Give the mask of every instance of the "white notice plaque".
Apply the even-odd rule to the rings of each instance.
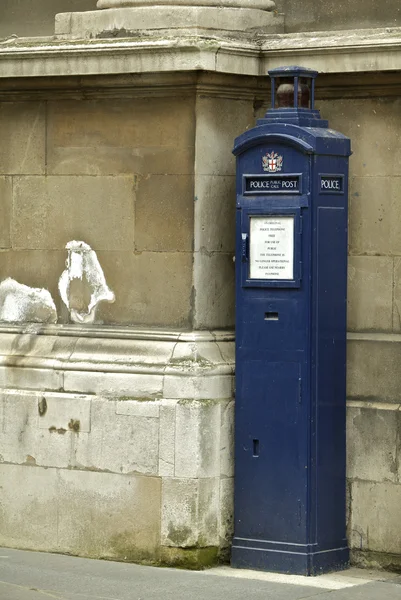
[[[283,280],[292,280],[294,277],[294,216],[252,216],[250,219],[250,271],[249,275],[250,279]]]

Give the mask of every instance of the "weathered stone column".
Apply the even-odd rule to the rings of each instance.
[[[79,38],[138,37],[145,31],[147,36],[154,35],[165,37],[177,37],[199,35],[211,37],[237,37],[241,39],[253,36],[257,33],[283,32],[283,18],[275,12],[276,6],[274,0],[98,0],[97,7],[101,11],[93,11],[59,14],[56,19],[56,34]]]
[[[0,157],[0,199],[4,203],[0,272],[21,285],[7,283],[7,292],[24,289],[29,309],[32,293],[55,301],[49,325],[43,322],[43,311],[26,311],[15,325],[9,293],[5,324],[0,309],[0,414],[5,422],[0,442],[0,503],[2,510],[1,545],[117,559],[200,567],[227,556],[231,540],[233,507],[233,442],[235,161],[230,149],[236,136],[254,124],[255,112],[266,96],[259,83],[261,47],[251,42],[256,33],[282,31],[282,19],[275,14],[270,0],[140,0],[99,0],[97,10],[56,15],[56,36],[12,54],[11,88],[0,102],[0,128],[6,141]],[[0,80],[5,77],[5,53],[0,46]],[[99,298],[106,300],[94,312],[93,303]],[[22,88],[15,89],[15,72]]]

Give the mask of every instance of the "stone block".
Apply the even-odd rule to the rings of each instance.
[[[198,519],[199,534],[198,545],[206,547],[219,546],[220,540],[219,532],[220,518],[220,478],[201,478],[199,481]]]
[[[184,478],[195,478],[214,477],[220,475],[220,443],[221,409],[220,402],[178,402],[176,409],[175,454],[175,477]]]
[[[134,182],[132,177],[63,177],[15,177],[13,189],[13,247],[17,249],[35,249],[60,250],[65,248],[66,243],[72,240],[83,240],[95,250],[111,250],[116,251],[133,250],[134,238]]]
[[[220,480],[220,503],[219,507],[220,511],[219,528],[220,544],[222,548],[230,547],[234,530],[234,481],[233,476],[229,478],[224,478]]]
[[[164,378],[163,387],[163,397],[170,399],[199,399],[198,391],[200,376],[191,375],[183,369],[181,373],[175,368],[168,367],[167,372]]]
[[[382,482],[387,481],[397,482],[398,471],[397,458],[397,433],[400,422],[399,405],[379,404],[360,403],[351,403],[347,408],[347,477],[353,479]]]
[[[30,332],[28,325],[27,330],[13,334],[3,334],[2,341],[12,345],[7,352],[6,347],[2,346],[2,355],[8,354],[8,365],[13,365],[20,366],[25,365],[28,359],[34,359],[34,366],[38,366],[40,361],[42,367],[54,367],[55,358],[54,351],[57,337],[49,335],[39,335]],[[40,324],[38,327],[42,327]]]
[[[0,397],[2,408],[2,431],[6,436],[17,432],[20,443],[24,436],[29,430],[37,429],[38,402],[45,395],[40,392],[30,392],[22,390],[1,390]]]
[[[90,370],[95,365],[105,365],[104,369],[116,370],[116,368],[122,371],[124,368],[151,369],[161,372],[169,360],[176,345],[175,341],[143,339],[102,338],[101,345],[95,338],[89,337],[83,337],[79,339],[74,338],[75,344],[68,357],[70,365],[77,364],[85,366]]]
[[[2,433],[0,441],[0,453],[4,462],[18,464],[28,463],[32,464],[36,463],[36,452],[37,446],[35,437],[35,433],[37,429],[37,419],[38,401],[41,395],[31,392],[10,390],[1,392],[0,398],[2,410]]]
[[[233,371],[234,373],[235,353],[235,341],[227,340],[222,342],[217,342],[218,347],[220,352],[223,359],[228,365],[233,367]]]
[[[159,422],[157,418],[146,416],[146,412],[141,416],[131,416],[117,413],[118,402],[104,398],[95,398],[93,402],[91,434],[87,437],[80,437],[76,440],[75,467],[81,468],[128,474],[133,472],[156,475],[158,471],[159,453]]]
[[[163,379],[162,375],[127,373],[70,371],[64,372],[64,390],[70,392],[104,395],[111,397],[115,397],[126,396],[132,399],[151,399],[162,394]]]
[[[18,282],[31,287],[48,289],[51,294],[57,308],[58,313],[60,315],[62,302],[58,290],[58,280],[65,267],[66,251],[40,250],[6,250],[0,253],[0,271],[3,278],[10,277],[16,279]]]
[[[184,370],[178,375],[177,370],[167,366],[163,386],[163,397],[170,399],[195,400],[214,400],[231,398],[233,390],[233,378],[229,375],[209,375],[206,373],[202,374],[200,371],[195,377]]]
[[[175,439],[176,417],[176,402],[173,400],[163,400],[160,409],[159,448],[159,476],[166,477],[174,477],[175,461]]]
[[[392,255],[401,254],[401,225],[397,217],[401,209],[401,190],[396,177],[384,176],[351,177],[350,192],[350,232],[349,237],[351,254]]]
[[[52,430],[63,429],[67,431],[77,432],[90,432],[91,426],[91,396],[85,396],[61,395],[53,394],[44,394],[43,396],[46,402],[46,408],[44,414],[38,415],[37,422],[38,429]]]
[[[393,310],[393,331],[401,332],[401,261],[400,257],[394,257],[394,279],[393,283],[394,287],[393,293],[394,297]]]
[[[136,251],[153,251],[158,252],[191,251],[193,246],[194,198],[193,175],[156,175],[152,174],[138,179],[135,208],[135,225],[136,229],[135,242]]]
[[[194,326],[201,329],[233,328],[235,320],[235,294],[234,277],[235,269],[232,254],[197,252],[194,255],[194,281],[195,295]]]
[[[200,465],[201,459],[200,452],[202,432],[200,431],[201,413],[202,409],[198,403],[193,402],[186,404],[178,404],[176,408],[175,448],[174,465],[174,474],[176,477],[189,478],[195,478],[199,477]]]
[[[89,426],[87,416],[89,401],[84,398],[78,398],[64,394],[36,393],[19,390],[10,390],[2,393],[3,419],[3,433],[0,443],[0,452],[5,462],[34,466],[66,468],[76,466],[75,454],[78,437],[87,444],[88,434],[84,434],[85,424]],[[68,414],[74,414],[81,418],[78,425],[83,429],[77,430],[77,419],[69,419]],[[45,412],[39,417],[39,406]],[[56,414],[58,406],[60,414]]]
[[[73,461],[72,466],[77,469],[99,471],[106,470],[113,463],[114,467],[118,461],[116,456],[121,457],[122,444],[117,440],[116,425],[116,400],[94,396],[92,398],[92,413],[91,432],[86,436],[81,435],[75,440]],[[109,449],[114,437],[115,444],[111,456],[104,455],[103,436],[106,436],[106,448]],[[123,471],[123,465],[127,465],[127,454],[125,453],[123,459],[115,471],[119,474]]]
[[[375,400],[380,399],[381,401],[399,403],[401,395],[401,366],[400,359],[401,343],[394,335],[394,338],[383,340],[349,339],[347,347],[347,395],[351,398],[363,398]]]
[[[144,401],[125,400],[121,401],[116,401],[116,415],[120,415],[137,417],[144,418],[159,418],[160,412],[160,403],[157,401]]]
[[[234,420],[235,402],[231,400],[230,402],[221,404],[221,418],[220,441],[220,475],[226,477],[232,477],[234,474]]]
[[[58,550],[58,521],[59,515],[58,496],[59,490],[56,470],[6,464],[0,464],[0,498],[1,512],[0,545],[7,547],[14,547],[49,552]]]
[[[56,391],[63,388],[63,372],[51,369],[46,369],[9,366],[0,366],[0,388],[7,388],[29,390],[52,390]]]
[[[12,209],[12,177],[4,177],[0,176],[0,209],[1,213],[0,232],[0,249],[10,248],[11,244],[10,232]]]
[[[18,341],[21,334],[11,334],[8,332],[0,331],[0,353],[1,361],[4,361],[5,357],[13,355],[15,350],[15,345],[19,346]],[[9,363],[7,361],[7,366]],[[40,327],[43,325],[39,325]],[[18,350],[17,355],[18,357]]]
[[[3,394],[0,394],[0,431],[3,432],[4,430],[4,398]],[[0,457],[0,461],[1,463],[3,459],[4,458]]]
[[[197,175],[195,182],[195,241],[194,245],[195,251],[221,252],[234,253],[235,247],[235,176]]]
[[[52,467],[63,469],[76,468],[76,449],[78,438],[87,440],[90,435],[89,433],[69,431],[49,429],[50,430],[42,430],[35,432],[34,443],[32,444],[31,455],[26,455],[25,464],[35,464],[38,466],[47,468]]]
[[[197,99],[196,110],[196,122],[197,126],[196,141],[196,175],[217,175],[222,176],[235,175],[235,159],[231,152],[235,137],[254,125],[253,105],[252,100],[230,100],[226,98],[209,97],[204,94]]]
[[[115,292],[116,300],[114,304],[104,304],[99,306],[97,317],[105,323],[114,324],[118,323],[139,325],[188,327],[191,307],[192,275],[192,253],[181,252],[177,253],[145,252],[136,254],[115,252],[111,253],[98,252],[98,257],[104,270],[109,287]]]
[[[349,331],[373,330],[384,331],[391,331],[393,315],[392,305],[393,299],[393,259],[389,257],[365,256],[350,256],[348,264],[348,309],[347,314]]]
[[[153,477],[129,476],[84,471],[62,470],[59,474],[58,529],[59,551],[85,556],[123,559],[135,561],[157,558],[160,537],[161,480]]]
[[[10,367],[27,367],[47,369],[55,369],[59,366],[64,366],[65,361],[68,361],[72,353],[77,338],[73,336],[68,336],[52,335],[49,333],[43,334],[43,324],[37,323],[29,323],[17,328],[12,332],[6,327],[0,334],[0,364]]]
[[[72,13],[61,13],[55,15],[55,31],[56,35],[69,35],[71,28],[71,19]]]
[[[219,546],[219,514],[220,482],[219,478],[194,479],[164,478],[162,489],[162,513],[161,542],[163,546],[184,548],[193,546],[201,547]]]
[[[36,175],[45,174],[45,102],[0,102],[0,127],[3,142],[0,148],[0,174],[11,175],[23,174]]]
[[[245,53],[237,53],[227,52],[218,50],[216,53],[214,70],[219,73],[228,73],[238,75],[259,77],[261,69],[265,72],[267,71],[266,67],[270,68],[271,63],[270,59],[261,62],[250,60]],[[283,31],[283,14],[274,13],[270,13],[271,23],[276,31]],[[256,110],[260,108],[259,101],[255,99],[255,111],[253,125],[256,125]],[[256,11],[252,8],[251,10],[254,16]],[[235,136],[237,136],[242,132],[236,132]],[[281,66],[282,61],[278,62]],[[265,116],[263,112],[261,116]],[[222,10],[226,10],[224,7]]]
[[[397,151],[401,101],[398,96],[383,98],[359,98],[335,100],[320,100],[318,107],[324,117],[329,120],[331,128],[340,131],[351,138],[353,154],[350,159],[350,171],[352,176],[370,177],[396,176],[401,175],[401,157]],[[379,197],[384,197],[382,191]]]
[[[352,483],[351,481],[347,479],[346,482],[346,516],[345,514],[346,520],[346,528],[347,532],[349,531],[350,527],[350,521],[352,506],[352,498],[351,494],[352,490]]]
[[[49,102],[48,117],[48,173],[56,175],[102,175],[135,174],[139,175],[156,174],[174,174],[189,175],[193,173],[194,153],[195,122],[193,118],[194,98],[185,95],[179,96],[163,97],[152,96],[121,99],[65,101]]]
[[[401,492],[401,485],[388,482],[379,483],[364,481],[353,481],[352,486],[352,512],[350,521],[349,540],[351,548],[356,549],[398,554],[401,554],[401,531],[399,526],[400,520]]]
[[[183,479],[163,478],[162,489],[162,508],[161,531],[161,544],[165,546],[182,547],[189,547],[198,545],[199,531],[197,519],[198,515],[198,497],[199,481],[194,479]]]
[[[202,341],[194,339],[193,341],[181,340],[175,345],[172,355],[168,364],[169,367],[167,372],[174,372],[175,368],[179,372],[186,372],[189,374],[197,374],[201,375],[206,371],[209,373],[218,371],[222,363],[222,357],[219,346],[214,340]]]
[[[112,472],[131,473],[140,473],[148,475],[157,475],[159,462],[159,422],[155,418],[118,416],[108,427],[103,424],[102,447],[102,459],[101,468]]]

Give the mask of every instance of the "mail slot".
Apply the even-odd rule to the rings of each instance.
[[[231,563],[236,567],[309,575],[344,568],[348,565],[349,553],[345,530],[345,406],[348,164],[351,152],[349,138],[330,129],[314,105],[314,86],[317,72],[298,67],[271,70],[272,106],[254,128],[235,139],[236,171],[236,331],[235,526]]]

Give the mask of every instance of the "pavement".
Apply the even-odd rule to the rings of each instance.
[[[6,549],[0,549],[0,600],[175,600],[380,600],[401,600],[401,575],[379,571],[352,569],[343,572],[313,577],[294,576],[219,567],[199,572],[165,568],[148,567],[132,564],[86,559],[68,556]]]

